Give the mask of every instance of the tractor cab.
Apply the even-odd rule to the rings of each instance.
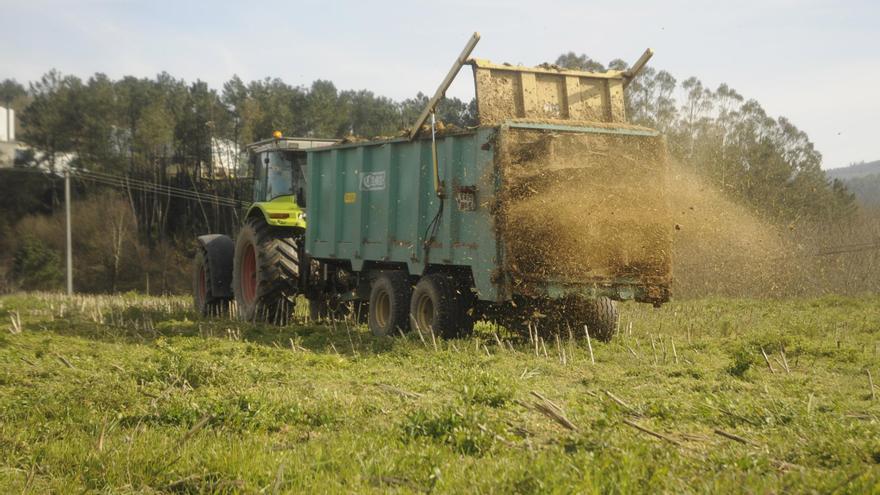
[[[305,184],[307,156],[306,150],[313,148],[335,144],[337,140],[306,138],[285,138],[276,132],[276,137],[251,144],[247,148],[253,180],[253,202],[246,216],[248,218],[258,215],[263,217],[268,225],[279,227],[289,227],[305,229]]]
[[[269,202],[285,196],[292,196],[295,202],[301,207],[305,207],[305,183],[306,149],[335,144],[336,140],[327,139],[295,138],[282,137],[277,132],[276,137],[251,144],[247,147],[252,175],[254,180],[253,197],[253,203]]]

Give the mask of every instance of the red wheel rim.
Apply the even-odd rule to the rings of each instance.
[[[241,285],[244,301],[249,304],[255,299],[257,282],[256,277],[256,258],[254,246],[250,243],[246,248],[242,258],[241,273]]]
[[[206,275],[204,266],[200,266],[198,274],[198,296],[200,305],[205,303],[207,290],[206,285]]]

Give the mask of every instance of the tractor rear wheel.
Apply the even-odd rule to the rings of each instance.
[[[197,312],[203,316],[217,316],[225,313],[228,309],[228,299],[213,296],[211,289],[214,285],[214,280],[211,271],[211,265],[207,251],[204,247],[200,247],[198,250],[194,259],[193,274],[193,291],[194,305]]]
[[[376,336],[384,336],[391,335],[398,330],[404,332],[408,331],[410,327],[409,314],[409,305],[412,288],[406,274],[398,271],[382,272],[372,281],[370,294],[368,317],[368,325],[372,333]]]
[[[423,276],[416,286],[411,297],[410,312],[417,331],[423,334],[436,335],[446,338],[452,338],[468,335],[473,332],[474,321],[467,311],[472,308],[469,302],[469,293],[464,289],[459,287],[452,278],[443,274],[437,273]]]
[[[249,219],[243,226],[236,240],[233,271],[233,288],[240,318],[246,321],[264,321],[285,325],[294,311],[299,275],[299,245],[302,238],[301,234],[290,229],[270,227],[260,215]]]

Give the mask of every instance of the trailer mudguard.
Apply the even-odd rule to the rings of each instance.
[[[230,237],[220,234],[201,235],[197,239],[207,254],[211,280],[208,289],[208,296],[218,298],[233,298],[232,279],[234,249],[234,242]]]

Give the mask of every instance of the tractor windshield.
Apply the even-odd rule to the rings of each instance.
[[[255,201],[268,201],[281,196],[299,194],[304,188],[304,180],[302,166],[302,157],[297,153],[273,151],[259,154],[255,174],[255,187],[254,191]]]
[[[286,156],[282,153],[267,153],[268,161],[266,169],[266,199],[270,200],[278,196],[294,194],[293,181],[294,177],[293,170],[293,164],[290,155]]]

